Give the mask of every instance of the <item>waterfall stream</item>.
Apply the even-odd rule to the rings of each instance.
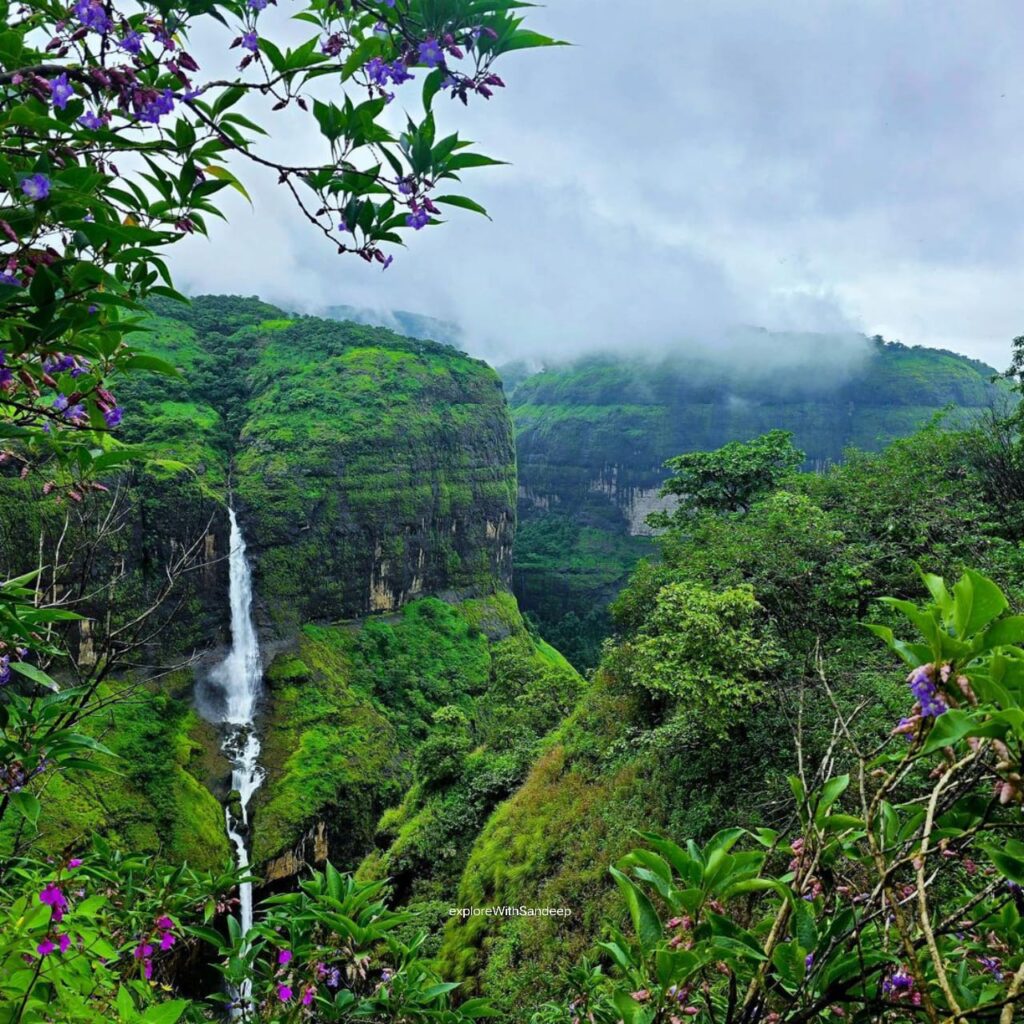
[[[244,540],[233,508],[229,508],[230,531],[229,578],[230,619],[232,646],[224,660],[211,671],[210,680],[220,689],[224,700],[222,749],[232,768],[231,789],[240,795],[234,814],[231,800],[225,808],[227,833],[236,850],[236,863],[243,869],[249,866],[249,830],[248,807],[252,796],[264,779],[259,762],[261,745],[253,723],[261,688],[262,666],[258,642],[252,616],[252,593],[251,576]],[[240,884],[240,911],[242,934],[247,934],[253,924],[253,895],[251,882]],[[238,994],[241,1002],[247,1001],[251,990],[250,982],[246,982]]]

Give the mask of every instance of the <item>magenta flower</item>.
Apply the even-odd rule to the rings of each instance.
[[[67,898],[59,886],[52,882],[47,884],[39,894],[39,901],[51,907],[51,916],[53,921],[60,922],[68,905]]]
[[[170,931],[163,933],[160,940],[160,949],[164,951],[168,950],[175,944],[176,940],[175,936]]]
[[[154,947],[147,943],[140,943],[133,951],[133,957],[136,959],[143,959],[151,956],[154,951]]]
[[[279,984],[277,991],[279,1001],[283,1002],[287,1002],[291,1000],[293,996],[293,991],[287,984]]]
[[[279,952],[277,960],[279,965],[287,965],[293,958],[293,954],[289,949],[284,949]]]
[[[71,942],[70,936],[67,934],[61,934],[58,941],[60,951],[62,954],[67,952]]]
[[[169,930],[175,928],[174,922],[166,915],[159,918],[156,922],[157,927],[164,930]]]
[[[307,987],[303,993],[301,1001],[303,1006],[309,1006],[313,1002],[314,996],[314,989],[311,987]]]
[[[73,869],[79,867],[83,862],[81,858],[71,858],[68,863],[68,868]]]
[[[40,957],[45,957],[51,953],[58,947],[47,937],[37,945],[37,951]]]

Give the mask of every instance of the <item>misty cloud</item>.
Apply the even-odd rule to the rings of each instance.
[[[1021,164],[1024,153],[1024,71],[1016,57],[1024,24],[1011,0],[982,0],[970,5],[851,0],[782,5],[772,0],[652,0],[627,17],[613,0],[557,0],[531,15],[537,27],[577,43],[572,48],[512,56],[505,63],[507,94],[453,113],[448,122],[512,165],[467,177],[467,188],[491,210],[493,223],[457,211],[446,226],[421,232],[386,273],[333,253],[294,212],[285,192],[260,173],[245,173],[256,207],[230,202],[231,227],[215,226],[213,241],[191,240],[175,264],[178,279],[188,290],[253,292],[284,306],[314,312],[331,305],[413,310],[462,324],[467,349],[492,360],[568,358],[585,351],[616,349],[664,354],[691,345],[724,351],[736,325],[760,325],[778,332],[884,333],[909,343],[940,345],[1004,364],[1010,338],[1022,331],[1017,296],[1024,263]],[[274,146],[292,155],[314,150],[295,122],[285,121]],[[776,339],[761,358],[785,363],[787,346]],[[204,52],[216,60],[222,40],[203,40]]]

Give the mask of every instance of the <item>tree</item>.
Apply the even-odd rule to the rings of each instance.
[[[591,1021],[597,1024],[667,1024],[691,1017],[735,1024],[847,1021],[991,1022],[1012,1024],[1024,1002],[1024,845],[1020,839],[1024,737],[1024,616],[1008,614],[1008,601],[993,582],[969,569],[950,590],[938,576],[921,574],[932,601],[922,606],[895,598],[887,602],[919,634],[907,642],[886,625],[868,627],[907,665],[908,711],[887,736],[858,737],[853,713],[841,711],[822,672],[821,695],[836,708],[835,741],[816,773],[798,757],[791,825],[751,830],[724,828],[702,847],[691,841],[682,846],[654,833],[610,871],[623,896],[632,930],[614,929],[600,947],[611,968],[586,964],[569,977],[576,994],[568,1007],[548,1005],[534,1017],[535,1024]]]
[[[221,216],[214,199],[226,187],[248,194],[228,164],[245,162],[273,174],[294,199],[299,215],[334,248],[387,268],[404,234],[437,223],[443,206],[485,212],[465,194],[441,194],[442,183],[458,181],[462,171],[497,163],[454,134],[440,135],[433,104],[441,93],[465,103],[488,98],[504,84],[493,67],[509,51],[547,45],[553,41],[524,28],[516,10],[530,5],[503,0],[308,0],[293,17],[312,28],[309,40],[284,52],[263,29],[269,0],[197,0],[119,5],[112,0],[34,0],[26,5],[0,2],[6,27],[0,34],[0,345],[0,455],[27,472],[40,462],[57,461],[65,472],[52,491],[80,501],[89,491],[80,481],[115,468],[130,455],[110,440],[125,414],[112,389],[122,371],[175,371],[144,352],[139,313],[147,296],[177,297],[164,258],[165,249],[192,233],[206,233],[209,218]],[[308,117],[325,150],[321,161],[308,165],[283,164],[260,150],[270,114],[286,108]],[[220,24],[238,33],[229,45],[242,56],[237,72],[225,79],[205,79],[187,44],[191,30]],[[384,126],[384,110],[414,80],[421,89],[421,113],[396,134]],[[261,124],[237,109],[243,98],[269,107]]]
[[[654,513],[647,520],[656,527],[683,526],[692,512],[707,511],[722,514],[747,512],[755,499],[775,488],[787,474],[796,469],[804,460],[805,454],[792,444],[792,432],[773,430],[748,442],[731,442],[714,451],[686,453],[668,460],[664,465],[674,472],[661,488],[661,496],[677,496],[680,500],[679,507],[672,513]]]

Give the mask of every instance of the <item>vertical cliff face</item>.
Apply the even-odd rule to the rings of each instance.
[[[499,379],[489,367],[443,344],[399,337],[386,329],[307,317],[291,318],[257,300],[201,296],[188,309],[162,304],[154,324],[157,353],[185,370],[182,381],[145,381],[136,397],[148,412],[135,437],[199,467],[199,479],[211,493],[224,497],[230,488],[246,535],[253,564],[258,615],[264,628],[284,636],[306,621],[346,618],[387,611],[425,594],[468,596],[510,584],[515,510],[515,463],[512,429]]]
[[[987,408],[1000,397],[988,366],[951,353],[864,339],[862,356],[825,377],[812,357],[771,372],[755,366],[702,364],[678,355],[655,362],[619,357],[590,358],[519,380],[510,399],[517,437],[520,529],[515,561],[516,591],[524,609],[539,619],[550,640],[568,653],[584,617],[599,634],[602,624],[596,612],[620,588],[638,557],[651,551],[645,517],[664,505],[657,492],[666,475],[664,460],[683,452],[712,449],[777,428],[791,430],[813,469],[840,461],[848,445],[872,451],[917,429],[948,406],[955,405],[960,419]],[[800,352],[826,351],[831,339],[764,335],[763,344],[783,351],[789,342]],[[596,640],[583,653],[583,664],[594,664],[599,649]],[[548,539],[559,536],[556,548]]]
[[[393,611],[418,596],[448,592],[465,596],[510,583],[514,524],[515,468],[511,426],[499,380],[487,366],[436,343],[401,339],[382,329],[305,319],[252,331],[259,354],[249,374],[250,394],[236,452],[236,490],[242,516],[247,522],[259,596],[271,622],[283,628],[302,621]]]

